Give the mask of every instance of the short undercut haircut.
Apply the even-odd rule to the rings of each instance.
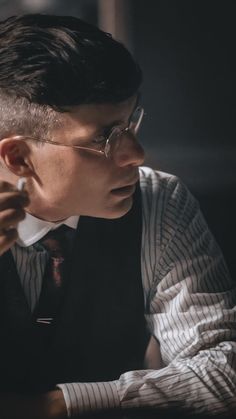
[[[94,26],[74,17],[33,14],[14,16],[0,22],[0,138],[10,135],[31,135],[46,138],[50,131],[55,126],[59,113],[68,111],[70,107],[86,104],[118,103],[129,98],[137,92],[142,82],[142,71],[127,49],[110,35]]]

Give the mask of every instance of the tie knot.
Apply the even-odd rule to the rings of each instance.
[[[44,248],[45,247],[50,253],[51,257],[60,258],[64,256],[67,253],[68,249],[68,235],[72,229],[71,228],[64,225],[63,225],[58,228],[59,229],[52,230],[48,233],[47,234],[40,242]]]

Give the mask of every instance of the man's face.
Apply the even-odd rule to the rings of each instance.
[[[117,218],[125,214],[132,207],[132,196],[135,190],[135,185],[138,179],[138,166],[142,164],[144,159],[144,151],[131,133],[123,133],[120,145],[115,155],[108,158],[102,155],[85,150],[46,144],[39,148],[33,144],[31,156],[35,174],[32,179],[32,187],[31,204],[27,210],[36,216],[52,221],[63,219],[73,215],[85,215],[106,218]],[[51,139],[60,143],[74,145],[81,145],[94,148],[93,139],[107,132],[107,128],[118,124],[126,127],[129,119],[136,104],[136,96],[118,104],[84,105],[73,108],[70,112],[62,114],[62,123],[58,129],[53,132]]]

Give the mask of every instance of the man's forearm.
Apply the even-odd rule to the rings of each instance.
[[[0,396],[0,418],[3,419],[63,419],[67,418],[67,411],[62,391],[60,389],[56,389],[47,393],[35,395],[26,395],[7,393],[2,393]]]

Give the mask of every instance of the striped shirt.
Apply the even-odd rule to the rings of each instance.
[[[159,341],[163,365],[157,369],[147,369],[125,372],[116,381],[87,383],[57,383],[64,395],[69,417],[73,417],[80,413],[109,408],[162,407],[177,405],[195,412],[214,413],[232,412],[236,406],[236,286],[230,277],[220,250],[208,228],[196,201],[186,187],[174,176],[144,167],[140,167],[140,176],[143,222],[141,256],[142,279],[144,292],[146,321],[152,335]],[[40,295],[43,273],[47,260],[47,252],[37,252],[33,246],[23,247],[16,244],[12,249],[13,254],[24,291],[32,311]]]

